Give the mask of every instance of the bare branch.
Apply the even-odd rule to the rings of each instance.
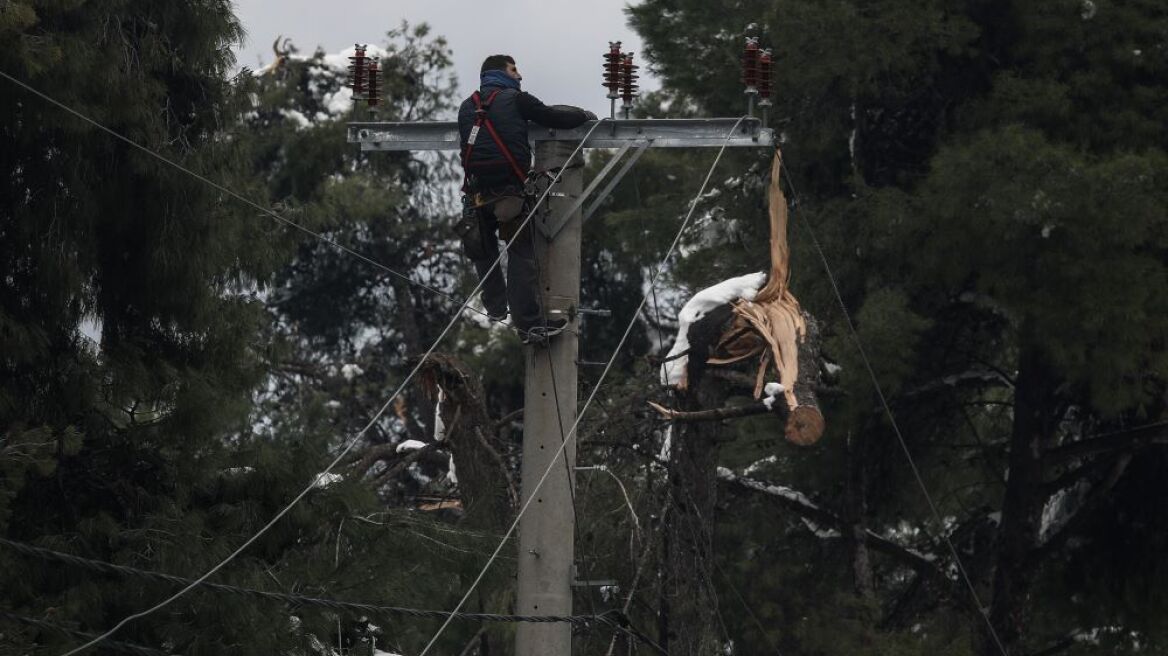
[[[647,403],[664,419],[672,421],[693,422],[719,421],[725,419],[732,419],[765,414],[773,414],[784,419],[788,413],[786,403],[776,400],[772,409],[761,403],[739,406],[725,407],[707,410],[693,411],[683,411],[670,409],[651,401]]]
[[[1069,460],[1083,458],[1115,450],[1128,450],[1154,444],[1168,444],[1168,422],[1158,422],[1131,429],[1095,436],[1053,448],[1047,451],[1043,457],[1046,464],[1056,464]]]
[[[1111,454],[1112,457],[1102,457],[1093,459],[1084,464],[1066,471],[1054,479],[1043,484],[1042,491],[1048,496],[1056,493],[1065,488],[1075,484],[1087,477],[1111,466],[1115,461],[1114,457],[1120,457],[1122,453]]]
[[[375,444],[364,451],[354,455],[350,462],[353,464],[354,469],[362,475],[370,469],[376,463],[384,459],[389,459],[395,456],[397,444]]]
[[[374,479],[373,484],[374,489],[378,489],[390,480],[397,476],[412,464],[428,456],[440,448],[440,445],[436,443],[430,443],[423,447],[409,452],[392,465]]]
[[[506,482],[510,500],[512,507],[519,508],[520,504],[520,497],[509,469],[505,461],[495,448],[493,448],[483,434],[480,428],[476,426],[473,431],[480,445],[484,448],[494,461],[498,467],[502,477]]]
[[[524,416],[524,408],[520,408],[505,415],[496,421],[494,425],[494,431],[497,432],[511,422],[516,420]]]
[[[847,523],[837,514],[813,503],[797,491],[737,475],[725,468],[719,468],[717,474],[719,480],[738,489],[764,494],[785,508],[817,524],[833,528],[840,532],[848,530]],[[935,561],[935,557],[921,553],[893,542],[868,530],[862,537],[873,550],[891,557],[912,568],[927,578],[943,582],[946,588],[951,588],[955,583],[945,575]]]
[[[903,393],[903,396],[908,397],[918,396],[939,391],[963,388],[972,389],[979,389],[985,387],[1011,387],[1012,383],[999,371],[985,369],[981,370],[976,369],[943,377],[936,380],[915,387]]]
[[[1035,652],[1032,652],[1026,656],[1052,656],[1068,649],[1079,643],[1083,634],[1078,629],[1066,635],[1049,645]]]

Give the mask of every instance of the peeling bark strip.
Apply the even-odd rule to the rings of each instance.
[[[691,325],[685,336],[690,345],[686,374],[676,386],[681,390],[697,385],[706,365],[730,365],[756,357],[760,360],[754,382],[754,398],[761,399],[772,363],[779,379],[786,408],[785,438],[798,445],[812,445],[821,438],[826,426],[814,391],[819,385],[819,353],[820,337],[817,321],[803,310],[789,288],[790,269],[787,237],[788,215],[786,199],[781,188],[782,154],[776,150],[772,167],[768,195],[770,227],[770,272],[765,284],[751,300],[740,298],[726,305],[716,307]],[[736,416],[733,410],[710,411]],[[684,419],[696,420],[692,415]]]

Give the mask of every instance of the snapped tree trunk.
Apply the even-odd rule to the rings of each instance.
[[[452,456],[463,508],[463,523],[477,529],[502,532],[510,522],[519,501],[511,472],[507,463],[507,446],[497,436],[494,422],[487,412],[483,391],[476,377],[459,360],[436,352],[426,362],[421,372],[425,388],[433,399],[442,398],[439,414],[445,429],[444,440]]]
[[[670,574],[665,591],[669,602],[669,652],[675,656],[708,656],[721,653],[721,641],[717,615],[717,601],[712,589],[713,549],[713,521],[716,497],[716,456],[719,433],[723,430],[719,422],[675,424],[670,449],[669,491],[674,503],[674,511],[667,530],[666,566]],[[707,380],[680,396],[683,409],[721,407],[726,395],[717,381]]]

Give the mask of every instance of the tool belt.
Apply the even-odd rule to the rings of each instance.
[[[493,229],[486,235],[487,226],[482,213],[488,213],[494,217],[498,227],[498,237],[509,242],[516,234],[529,207],[528,198],[520,188],[508,188],[486,192],[469,192],[463,196],[463,206],[461,218],[456,227],[456,231],[463,245],[466,255],[473,260],[485,259],[493,255],[495,249],[488,246],[487,239],[496,240]]]

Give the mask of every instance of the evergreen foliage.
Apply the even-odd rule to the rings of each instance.
[[[791,447],[770,415],[734,421],[716,463],[771,492],[719,482],[714,516],[697,523],[674,461],[685,432],[659,421],[645,402],[678,403],[658,385],[657,370],[688,294],[717,281],[768,267],[765,191],[770,154],[728,152],[611,374],[579,429],[579,466],[576,497],[578,578],[616,583],[577,589],[577,613],[626,608],[633,626],[677,654],[691,653],[690,636],[737,653],[999,654],[941,536],[951,539],[1009,654],[1159,653],[1166,643],[1163,490],[1168,329],[1165,122],[1168,103],[1168,13],[1154,0],[853,2],[645,0],[627,11],[665,88],[638,103],[640,116],[736,116],[743,111],[737,57],[746,34],[777,48],[775,128],[782,136],[791,209],[792,289],[825,330],[822,403],[829,431],[815,447]],[[241,35],[229,2],[18,1],[0,6],[0,68],[130,138],[336,244],[300,232],[9,84],[0,107],[0,269],[0,536],[88,557],[192,578],[220,561],[286,505],[364,428],[475,285],[453,234],[458,168],[447,156],[361,153],[345,144],[344,121],[371,118],[344,89],[344,58],[320,50],[232,78],[229,48]],[[433,384],[413,384],[364,435],[338,469],[215,580],[240,586],[419,608],[452,609],[507,529],[463,520],[459,496],[475,494],[453,472],[455,445],[439,431]],[[585,317],[581,360],[607,361],[709,166],[713,152],[649,151],[584,230],[582,305],[613,310],[613,318]],[[197,591],[117,634],[125,642],[185,654],[415,653],[439,622],[360,616]],[[92,634],[166,598],[173,586],[42,562],[0,549],[0,609]],[[481,416],[504,472],[516,483],[524,353],[513,333],[472,318],[461,320],[440,348],[476,374]],[[449,44],[423,26],[399,25],[380,47],[386,97],[378,120],[445,119],[456,102]],[[512,628],[453,623],[435,653],[510,653]],[[57,653],[78,643],[49,631],[0,619],[0,654]],[[508,613],[515,560],[508,545],[466,610]],[[941,517],[932,517],[849,331],[851,322]],[[668,536],[715,544],[712,563],[676,572]],[[804,223],[811,225],[831,264],[848,316],[841,312]],[[612,635],[586,630],[574,639],[581,653],[608,653]],[[677,626],[687,604],[708,604],[709,626]],[[580,390],[589,391],[600,370],[582,368]],[[409,277],[409,281],[336,247],[340,245]],[[674,594],[687,576],[694,598]]]
[[[385,279],[196,179],[14,87],[6,91],[1,150],[6,171],[1,235],[4,283],[0,292],[0,534],[86,557],[191,577],[208,570],[250,536],[318,475],[365,408],[341,365],[358,352],[394,356],[378,372],[382,380],[397,373],[411,351],[383,344],[368,349],[371,325],[400,340],[399,325],[386,325],[386,294],[399,292]],[[344,145],[341,119],[322,104],[344,81],[321,66],[323,53],[296,61],[275,81],[246,74],[232,80],[230,49],[241,33],[229,3],[10,3],[0,11],[0,68],[168,159],[265,205],[274,198],[273,211],[409,272],[418,258],[437,260],[435,276],[453,280],[441,267],[441,256],[414,246],[416,236],[433,234],[425,222],[426,201],[404,204],[433,168],[414,159],[358,164]],[[461,557],[484,548],[484,536],[435,534],[431,521],[392,514],[359,475],[313,492],[216,580],[254,588],[426,607],[435,591],[456,595],[469,564]],[[142,646],[185,654],[320,653],[323,645],[422,642],[438,627],[433,621],[400,626],[394,618],[341,617],[195,591],[164,611],[130,624],[116,638]],[[107,576],[0,552],[3,609],[96,634],[176,590],[170,584]],[[443,43],[428,41],[425,27],[392,30],[385,60],[389,92],[401,101],[391,111],[421,117],[444,105],[450,83],[424,84],[410,76],[448,66]],[[78,643],[47,630],[4,622],[0,653],[58,652]],[[375,576],[373,563],[409,563],[450,577]],[[344,392],[349,416],[339,414],[328,397]],[[304,127],[290,111],[319,120]],[[385,394],[375,379],[368,389],[379,398]],[[307,378],[324,382],[320,389],[302,384]]]
[[[1162,466],[1162,452],[1125,439],[1125,429],[1163,421],[1165,364],[1164,154],[1160,138],[1165,94],[1164,8],[1142,2],[980,3],[734,3],[732,8],[682,0],[649,0],[628,10],[668,91],[712,115],[740,113],[734,65],[744,35],[757,35],[776,48],[776,129],[781,129],[795,207],[792,222],[794,290],[811,312],[828,323],[828,358],[843,366],[837,382],[845,392],[825,409],[830,434],[810,452],[780,452],[768,478],[803,490],[878,534],[906,522],[929,535],[944,531],[955,541],[1010,653],[1094,649],[1100,640],[1121,654],[1163,642],[1145,592],[1163,585],[1159,576],[1080,575],[1104,566],[1117,543],[1127,544],[1145,573],[1159,571],[1162,558],[1137,547],[1151,501],[1122,495]],[[877,612],[857,624],[826,596],[789,584],[804,617],[834,617],[829,641],[780,621],[771,636],[798,653],[832,653],[856,633],[870,649],[904,650],[966,634],[978,654],[998,653],[974,613],[957,623],[940,622],[940,600],[962,616],[960,587],[942,596],[907,579],[904,566],[873,556]],[[947,523],[937,526],[924,506],[800,220],[807,220],[822,242],[873,368]],[[676,272],[697,285],[717,279],[727,251],[718,247],[693,254]],[[796,559],[825,574],[848,571],[861,549],[842,539],[826,553]],[[724,541],[723,564],[762,557],[785,582],[799,580],[777,552],[743,551],[736,537]],[[728,464],[746,462],[755,424],[741,423],[738,442],[722,452]],[[1068,459],[1065,445],[1119,432],[1107,447]],[[728,216],[747,216],[749,193],[736,205],[719,198]],[[769,593],[747,589],[747,600],[764,610],[774,603]],[[747,222],[746,244],[765,238],[765,222]],[[952,560],[934,539],[910,545]],[[742,536],[736,518],[725,518],[727,536]],[[746,652],[767,649],[765,642],[751,636]],[[1118,589],[1144,603],[1118,602]]]

